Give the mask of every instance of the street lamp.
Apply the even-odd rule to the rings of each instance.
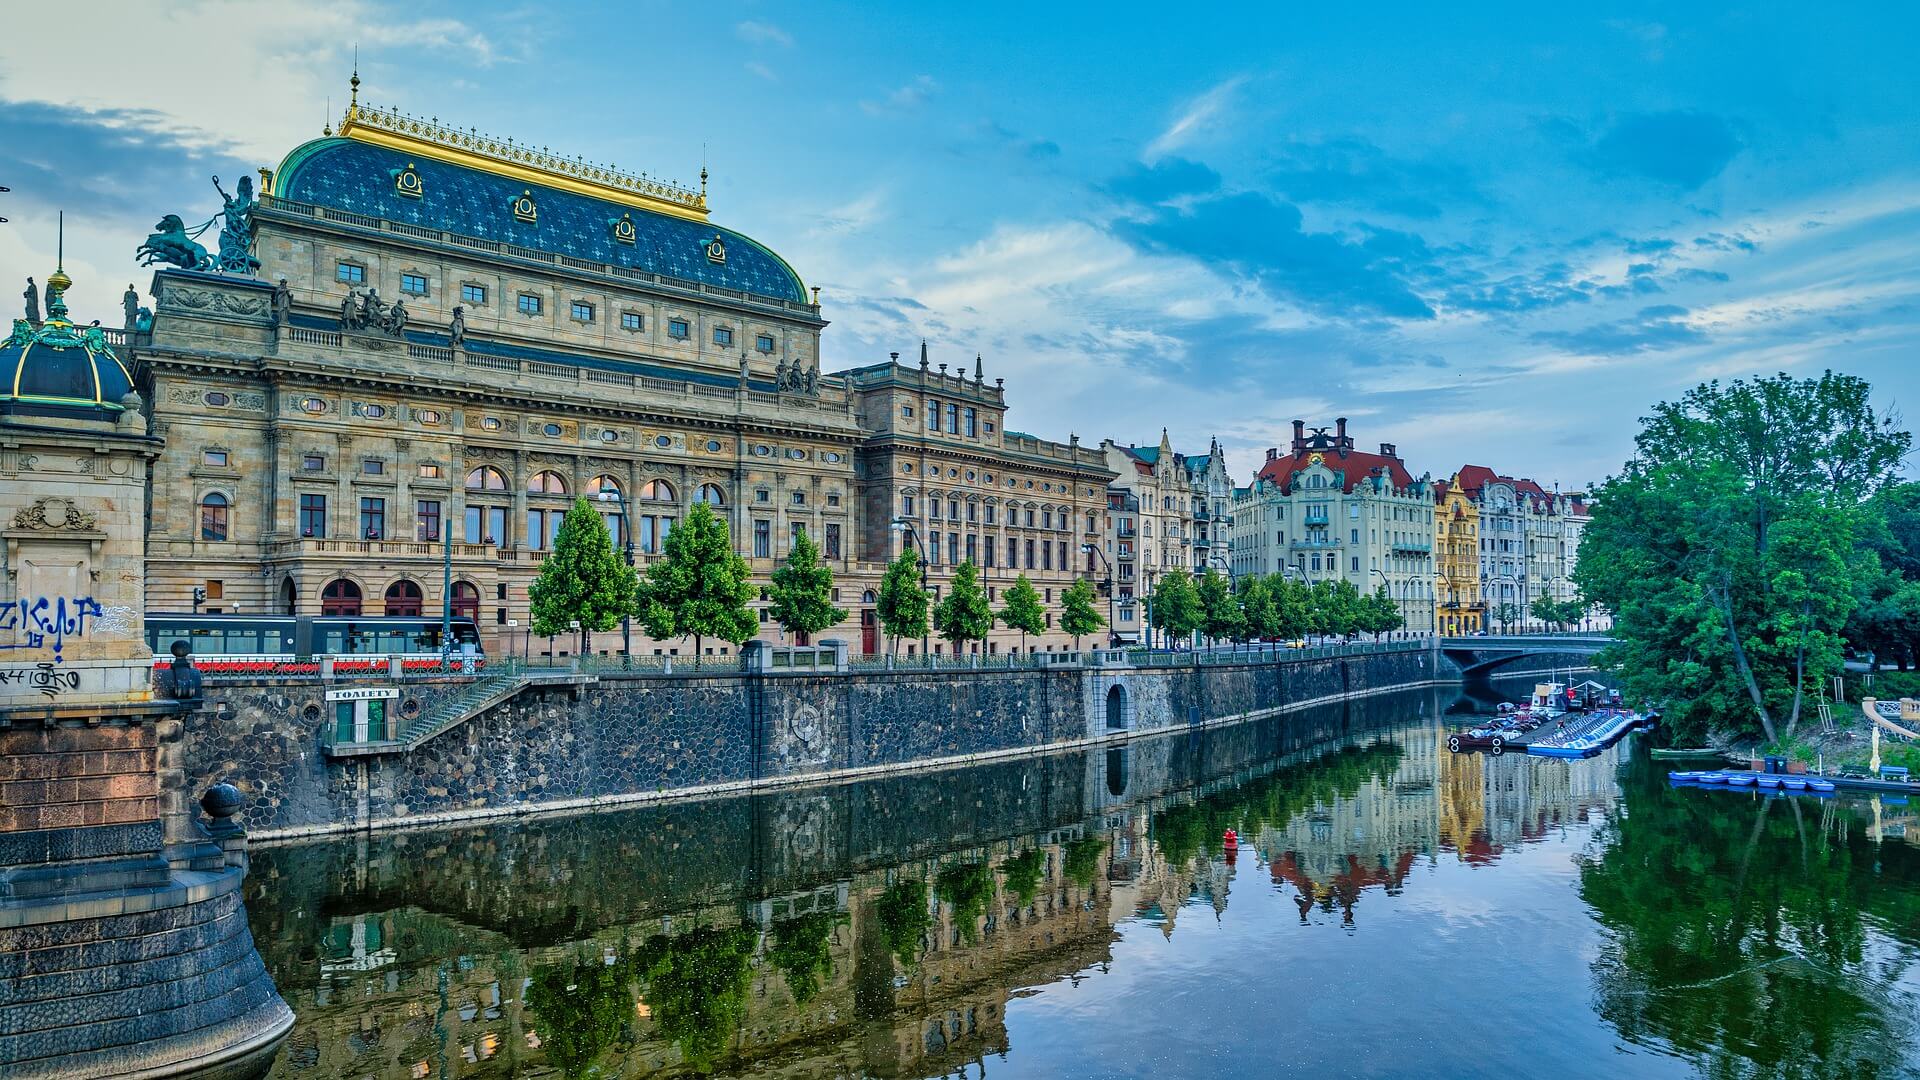
[[[920,584],[924,593],[929,587],[928,570],[930,561],[926,553],[925,541],[919,539],[912,520],[902,517],[894,517],[890,523],[890,530],[904,532],[905,538],[911,549],[917,549],[918,564],[920,571]],[[930,611],[929,620],[923,626],[927,629],[923,632],[922,653],[925,662],[930,663]]]
[[[1090,542],[1081,544],[1081,550],[1090,555],[1098,555],[1106,571],[1106,575],[1099,586],[1104,594],[1110,601],[1110,616],[1114,602],[1113,597],[1113,571],[1111,562],[1097,544]],[[1109,629],[1110,634],[1115,633],[1113,628],[1110,624]]]
[[[1144,604],[1145,614],[1144,632],[1149,653],[1153,648],[1153,628],[1152,624],[1153,584],[1156,572],[1151,565],[1146,565],[1142,571],[1145,584]]]
[[[1377,568],[1370,568],[1369,572],[1373,575],[1378,576],[1382,582],[1382,586],[1386,591],[1391,600],[1391,583],[1385,574]]]
[[[628,507],[620,488],[602,488],[597,497],[602,501],[612,501],[617,503],[622,524],[623,549],[625,565],[631,571],[635,564],[632,529]],[[623,668],[631,665],[630,612],[623,612],[622,621],[623,647]]]

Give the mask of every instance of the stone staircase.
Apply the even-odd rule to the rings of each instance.
[[[480,714],[511,699],[532,685],[565,685],[577,687],[598,681],[595,676],[564,672],[503,672],[484,675],[460,690],[431,710],[425,710],[402,728],[394,739],[356,743],[328,743],[323,747],[329,758],[371,756],[409,752]]]

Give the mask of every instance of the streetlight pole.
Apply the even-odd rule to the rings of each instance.
[[[625,564],[631,574],[635,564],[635,557],[630,515],[623,492],[616,488],[612,490],[602,490],[598,496],[601,501],[616,501],[620,514]],[[631,637],[630,632],[631,612],[623,612],[622,621],[623,647],[623,668],[631,665]]]
[[[1103,593],[1109,601],[1109,616],[1112,615],[1114,601],[1113,596],[1113,577],[1112,564],[1103,551],[1095,543],[1090,542],[1081,544],[1082,551],[1090,555],[1098,555],[1106,572],[1100,586]],[[1110,620],[1109,634],[1113,634],[1113,628]]]
[[[1383,587],[1386,591],[1390,600],[1392,599],[1391,594],[1391,583],[1385,574],[1376,568],[1370,568],[1370,573],[1380,578]],[[1376,640],[1379,638],[1376,633]]]
[[[453,651],[453,636],[451,630],[452,583],[451,578],[451,523],[448,514],[442,514],[436,519],[443,545],[442,636],[442,670],[450,668]],[[452,505],[448,502],[449,511]]]
[[[1150,653],[1153,648],[1153,627],[1152,623],[1153,583],[1156,573],[1152,566],[1147,566],[1142,569],[1146,588],[1146,592],[1144,597],[1145,615],[1144,629],[1147,648]]]
[[[890,524],[892,528],[903,532],[910,550],[916,550],[920,575],[920,584],[924,594],[929,588],[929,560],[926,554],[926,546],[924,541],[919,539],[912,521],[904,517],[895,517]],[[931,611],[929,611],[926,629],[923,633],[922,652],[923,658],[930,666],[930,633]]]

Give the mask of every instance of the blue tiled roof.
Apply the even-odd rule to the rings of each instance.
[[[777,254],[738,232],[605,199],[525,183],[479,170],[337,136],[305,143],[288,156],[275,180],[276,196],[405,223],[741,291],[785,301],[807,302],[800,277]],[[403,196],[396,190],[395,177],[411,164],[421,179],[420,197]],[[536,207],[535,223],[517,219],[511,202],[529,190]],[[630,245],[614,239],[614,222],[631,214],[636,240]],[[726,247],[724,264],[709,260],[705,246],[718,234]]]
[[[1159,451],[1157,447],[1128,447],[1127,451],[1140,460],[1148,464],[1157,464],[1159,459]]]

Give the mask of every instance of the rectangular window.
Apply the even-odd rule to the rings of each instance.
[[[621,312],[621,329],[631,331],[639,331],[643,329],[643,317],[640,313],[628,312]]]
[[[837,523],[827,523],[824,528],[824,554],[826,558],[836,559],[841,557],[841,526]]]
[[[965,539],[965,558],[970,561],[978,562],[977,553],[977,536],[973,534],[968,534]]]
[[[571,304],[571,318],[575,321],[586,323],[593,323],[595,316],[594,306],[590,303],[575,300]]]
[[[344,283],[355,284],[363,284],[366,279],[365,267],[359,264],[344,261],[337,264],[336,273],[336,280]]]
[[[542,308],[542,298],[538,295],[522,293],[518,296],[517,305],[519,311],[524,314],[532,316],[541,314]]]
[[[200,534],[202,540],[213,541],[223,541],[229,538],[229,507],[225,496],[210,495],[200,503]]]
[[[912,419],[914,414],[913,406],[905,405],[901,407],[902,419]]]
[[[302,537],[321,538],[326,536],[326,496],[322,494],[302,494],[299,498],[299,525]]]
[[[806,525],[802,522],[790,522],[790,540],[789,547],[790,549],[799,542],[800,539],[807,534]]]
[[[378,540],[384,537],[385,498],[367,497],[360,500],[360,531],[363,539]]]
[[[961,561],[960,552],[960,535],[956,533],[948,533],[947,540],[948,562],[956,565]]]
[[[806,503],[806,493],[803,491],[795,491],[791,493],[791,504],[797,506],[804,506]]]
[[[839,493],[834,492],[827,495],[826,499],[828,507],[837,507],[841,505],[841,497]]]
[[[326,467],[324,455],[303,455],[302,464],[303,471],[315,472],[324,471]]]
[[[437,479],[441,477],[441,466],[437,464],[424,463],[417,466],[417,474],[420,479]]]
[[[995,565],[996,538],[988,534],[984,540],[982,551],[983,555],[983,566],[992,569]]]
[[[979,504],[970,501],[967,505],[967,511],[966,518],[969,523],[977,521]]]
[[[441,537],[441,503],[436,500],[421,500],[416,502],[416,538],[420,541],[438,541]]]
[[[461,286],[461,298],[464,303],[483,305],[487,302],[487,289],[485,285],[467,283]]]
[[[927,421],[927,430],[936,432],[940,430],[940,403],[929,398],[926,403]]]
[[[363,459],[361,472],[365,475],[376,476],[384,474],[384,461],[380,459]]]
[[[945,407],[946,411],[946,429],[948,433],[958,433],[958,406],[953,403],[947,403]]]
[[[690,337],[690,327],[687,319],[675,318],[669,320],[669,336],[676,339],[686,339]]]
[[[986,504],[985,509],[984,523],[988,525],[992,525],[996,524],[996,504]]]
[[[914,516],[915,508],[914,497],[910,495],[902,496],[903,516],[910,517]]]
[[[763,519],[753,521],[753,552],[755,558],[771,558],[771,523]]]
[[[713,330],[713,344],[720,346],[729,346],[733,345],[734,335],[731,328],[715,326]]]
[[[1053,514],[1051,510],[1042,510],[1042,527],[1049,529],[1053,528]]]
[[[756,347],[760,352],[770,354],[774,351],[775,345],[775,339],[770,335],[763,334],[756,337]]]
[[[977,433],[977,412],[975,408],[969,407],[964,410],[964,434],[968,437],[975,437]]]
[[[636,520],[637,537],[636,542],[639,550],[649,554],[660,553],[664,548],[664,543],[674,524],[676,519],[672,517],[659,515],[644,515]]]
[[[994,430],[994,423],[990,421],[984,423],[984,433],[991,434]]]
[[[428,282],[426,276],[418,274],[402,273],[400,281],[400,292],[404,294],[423,297],[428,294]]]
[[[1042,569],[1051,570],[1053,566],[1052,551],[1052,545],[1046,541],[1042,541],[1040,545],[1040,553],[1042,557]]]
[[[1360,569],[1360,559],[1355,555],[1351,560],[1351,570],[1357,573]]]
[[[928,564],[938,566],[940,559],[940,547],[937,533],[932,533],[930,543],[923,541],[926,550],[924,556]]]
[[[504,507],[495,507],[468,505],[465,514],[465,542],[476,544],[491,544],[502,547],[506,546],[508,537],[506,526],[508,509]]]
[[[223,468],[228,466],[228,452],[220,450],[203,450],[202,464],[206,466]]]
[[[1024,561],[1027,568],[1031,569],[1035,567],[1035,540],[1028,538],[1025,542],[1025,548]]]

